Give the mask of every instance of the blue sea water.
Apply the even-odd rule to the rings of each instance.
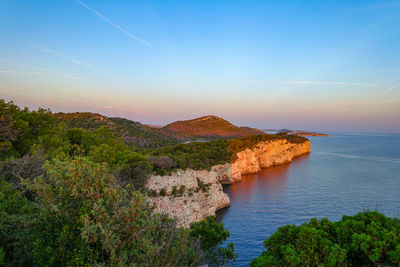
[[[365,210],[377,210],[390,217],[400,217],[400,134],[372,134],[334,133],[329,137],[310,137],[311,145],[311,154],[299,157],[289,164],[267,168],[256,174],[245,175],[241,182],[223,187],[231,200],[231,207],[218,212],[217,220],[223,223],[230,232],[227,242],[234,242],[238,258],[234,266],[247,266],[251,260],[259,255],[263,249],[263,241],[281,226],[288,224],[301,224],[314,217],[319,218],[327,217],[331,220],[340,220],[343,215],[352,215]]]

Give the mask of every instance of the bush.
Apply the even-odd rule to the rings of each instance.
[[[149,160],[149,163],[155,168],[166,169],[170,169],[176,167],[176,163],[170,157],[166,156],[161,156],[159,157],[150,158]]]
[[[4,250],[3,252],[3,248],[0,248],[0,265],[2,265],[4,261],[5,255]]]
[[[185,185],[181,185],[180,190],[179,191],[180,195],[183,195],[185,191]]]
[[[165,197],[166,195],[166,190],[163,188],[162,188],[159,193],[161,197],[162,196]]]
[[[266,249],[260,256],[252,261],[250,265],[254,267],[257,266],[380,266],[394,266],[400,264],[400,220],[393,218],[389,218],[378,212],[374,211],[372,212],[361,212],[354,216],[343,216],[342,220],[337,222],[331,222],[327,219],[318,220],[314,218],[308,223],[299,226],[291,225],[283,226],[263,242]]]
[[[172,190],[172,194],[173,196],[177,196],[178,195],[178,191],[176,186],[173,186]]]
[[[172,266],[195,265],[202,260],[202,252],[194,240],[189,237],[188,231],[182,228],[176,228],[174,221],[163,215],[153,213],[151,206],[140,192],[132,190],[131,186],[120,187],[106,166],[92,162],[82,156],[69,161],[56,160],[52,163],[48,162],[43,166],[47,171],[47,177],[40,177],[34,180],[24,180],[23,185],[37,196],[40,217],[37,221],[35,229],[35,239],[33,253],[35,265],[52,266],[66,266],[91,265],[120,266],[132,265],[139,266]]]
[[[35,226],[38,216],[37,210],[35,204],[23,197],[19,191],[14,189],[12,185],[0,181],[0,248],[2,248],[3,256],[3,266],[33,266],[33,247],[35,232]]]
[[[225,229],[223,223],[218,224],[213,216],[210,216],[205,219],[201,221],[190,224],[190,236],[193,238],[200,238],[201,246],[206,252],[206,261],[211,264],[222,265],[228,264],[234,262],[237,256],[234,252],[234,244],[230,243],[225,247],[218,247],[221,243],[225,241],[229,236],[229,231]]]

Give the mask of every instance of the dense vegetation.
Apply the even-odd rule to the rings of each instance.
[[[313,218],[309,223],[303,224],[299,226],[291,225],[287,225],[282,227],[263,242],[266,249],[260,256],[251,262],[251,266],[369,266],[400,266],[400,220],[393,218],[389,218],[378,212],[374,211],[372,212],[361,212],[354,216],[343,216],[342,220],[337,222],[331,222],[327,219],[318,220]]]
[[[306,138],[293,135],[273,135],[263,134],[231,139],[216,140],[208,142],[195,142],[183,144],[177,144],[178,140],[168,136],[167,130],[149,128],[139,123],[119,118],[108,118],[94,113],[59,113],[53,114],[47,110],[30,111],[26,109],[19,109],[16,105],[2,101],[0,106],[1,112],[0,148],[2,153],[0,160],[7,161],[7,164],[3,164],[3,173],[7,173],[8,180],[14,180],[23,174],[28,175],[32,178],[44,172],[39,169],[46,159],[69,156],[76,154],[86,156],[94,162],[106,162],[113,171],[118,181],[124,183],[128,180],[136,186],[143,185],[146,176],[153,171],[159,174],[168,173],[176,169],[208,169],[212,166],[228,162],[235,159],[236,153],[245,149],[254,147],[258,142],[272,140],[284,139],[294,143],[305,142]]]
[[[116,136],[121,137],[125,143],[133,147],[142,147],[151,148],[180,143],[181,137],[174,133],[164,129],[152,128],[137,122],[122,118],[109,118],[98,114],[85,112],[81,113],[77,112],[75,113],[57,113],[53,115],[59,120],[57,121],[66,123],[68,127],[75,128],[79,128],[89,130],[97,129],[103,126],[106,126],[114,132]]]
[[[167,173],[179,168],[208,169],[212,166],[228,162],[237,151],[253,146],[259,141],[295,138],[286,136],[265,135],[236,139],[181,144],[164,130],[156,130],[135,122],[118,118],[110,118],[91,113],[52,114],[49,110],[30,111],[0,100],[0,113],[0,258],[5,266],[43,265],[47,266],[80,265],[112,265],[134,263],[140,266],[159,266],[196,265],[205,261],[216,264],[229,262],[235,259],[233,243],[224,248],[217,246],[228,237],[229,233],[212,218],[192,225],[191,229],[177,228],[175,222],[163,215],[154,214],[146,199],[144,185],[150,172]]]
[[[138,153],[138,147],[128,145],[115,129],[114,124],[91,122],[86,124],[81,120],[70,122],[61,121],[48,110],[30,111],[0,100],[0,147],[1,151],[0,174],[0,264],[7,266],[74,266],[83,265],[126,266],[195,266],[210,260],[218,244],[226,239],[226,231],[222,225],[209,222],[196,227],[196,232],[176,226],[175,221],[163,215],[153,213],[142,188],[147,176],[152,170],[149,158],[145,153]],[[217,256],[215,264],[234,260],[233,246],[228,246],[223,255]],[[212,237],[213,247],[205,246]]]
[[[196,169],[210,169],[212,166],[225,163],[230,161],[229,153],[227,149],[228,145],[228,140],[214,140],[216,141],[204,142],[194,142],[186,144],[180,144],[172,146],[167,146],[162,148],[149,151],[148,152],[151,157],[150,160],[156,173],[162,174],[177,169],[185,169],[189,168]],[[164,159],[170,159],[167,161]]]

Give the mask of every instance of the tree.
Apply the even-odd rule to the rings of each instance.
[[[37,209],[34,203],[23,197],[19,191],[13,188],[13,186],[5,182],[0,182],[0,247],[3,253],[3,265],[0,266],[33,266],[33,251],[34,235],[35,233],[34,228],[37,218]]]
[[[223,223],[218,224],[213,216],[210,216],[205,219],[201,221],[190,224],[190,236],[193,238],[200,238],[201,246],[206,252],[206,258],[207,262],[212,264],[223,265],[228,264],[234,262],[237,256],[234,252],[234,244],[230,243],[225,247],[219,247],[220,244],[226,240],[229,236],[229,231],[225,229]]]
[[[50,111],[43,109],[39,109],[36,111],[30,111],[26,108],[22,110],[12,102],[7,103],[2,99],[0,99],[0,149],[1,153],[0,160],[4,160],[13,157],[19,157],[24,155],[29,152],[38,141],[39,136],[44,135],[52,129],[54,121]]]
[[[299,226],[291,225],[287,225],[282,227],[263,242],[266,249],[262,254],[251,262],[250,266],[375,266],[379,265],[386,266],[396,266],[400,264],[400,220],[393,218],[389,218],[378,212],[374,211],[372,212],[361,212],[354,216],[343,216],[342,220],[337,222],[331,222],[327,219],[318,220],[314,218],[308,223]]]
[[[190,266],[195,265],[202,259],[202,255],[199,244],[189,237],[188,231],[182,228],[176,228],[175,222],[165,216],[153,213],[152,208],[141,193],[133,190],[129,185],[121,187],[105,165],[92,162],[86,157],[77,157],[69,161],[57,160],[45,163],[44,167],[47,171],[47,177],[39,177],[33,181],[25,180],[23,184],[37,196],[37,201],[40,208],[40,218],[37,225],[37,236],[34,245],[34,259],[37,264],[49,266],[104,265],[115,265],[122,266],[132,264],[136,266]]]

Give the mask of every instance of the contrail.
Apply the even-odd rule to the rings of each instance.
[[[99,69],[92,65],[76,59],[72,58],[54,50],[42,47],[38,45],[32,44],[32,46],[43,52],[51,54],[63,59],[71,62],[75,64],[84,66],[87,68],[97,71],[101,72],[106,75],[110,77],[115,80],[119,80],[119,78],[112,74],[105,71]]]
[[[390,92],[394,89],[400,86],[400,81],[389,88],[381,91],[370,97],[362,100],[358,102],[349,103],[347,103],[351,105],[346,107],[349,108],[353,108],[361,105],[370,103],[372,101],[378,97],[389,93]]]
[[[61,76],[65,78],[76,80],[83,81],[87,80],[86,79],[73,75],[57,72],[52,70],[38,67],[33,67],[43,72],[48,73],[55,75]]]
[[[369,102],[374,99],[382,95],[384,95],[390,92],[394,89],[398,87],[399,85],[400,87],[400,82],[399,82],[395,84],[391,87],[376,94],[362,101],[366,103]]]
[[[116,24],[112,22],[106,17],[104,16],[100,13],[79,0],[75,0],[75,2],[76,2],[90,11],[96,15],[104,21],[118,30],[125,34],[131,38],[135,40],[143,43],[148,46],[151,46],[151,43],[132,34],[123,28]]]

